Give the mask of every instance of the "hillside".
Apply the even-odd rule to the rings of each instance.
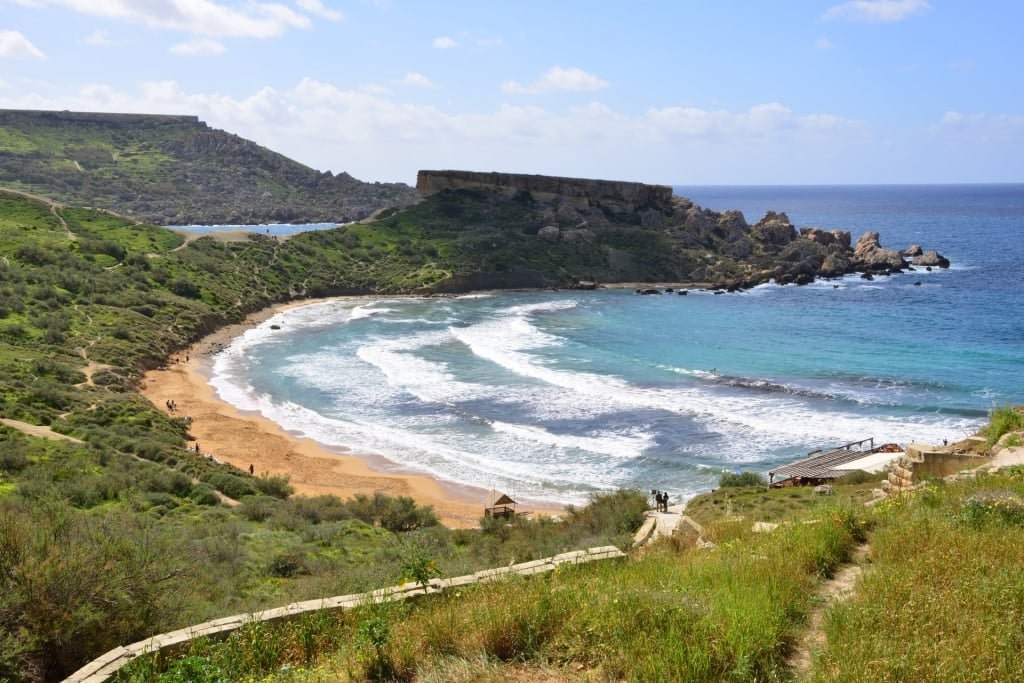
[[[405,204],[415,197],[413,189],[401,183],[364,183],[344,173],[319,172],[233,134],[210,128],[196,117],[13,110],[0,110],[0,187],[9,187],[71,204],[112,210],[140,221],[163,225],[235,223],[239,224],[332,222],[341,223],[365,218],[378,209]]]

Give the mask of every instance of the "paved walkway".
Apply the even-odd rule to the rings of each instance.
[[[653,510],[647,511],[646,515],[647,519],[641,528],[634,537],[634,546],[647,544],[663,537],[669,537],[673,534],[684,518],[685,505],[669,506],[668,512],[660,512]]]

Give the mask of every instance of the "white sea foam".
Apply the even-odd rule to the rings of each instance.
[[[655,361],[645,366],[644,382],[629,379],[628,353],[607,364],[561,324],[560,314],[580,307],[580,298],[557,296],[492,310],[489,302],[472,308],[472,324],[453,300],[348,300],[289,310],[245,334],[215,359],[213,383],[222,397],[244,409],[257,410],[289,429],[326,443],[381,454],[401,466],[452,481],[487,487],[512,488],[537,499],[579,502],[591,491],[635,484],[655,465],[660,477],[677,477],[680,492],[711,475],[694,473],[694,467],[717,471],[726,466],[762,467],[767,459],[799,456],[811,449],[872,437],[884,441],[955,439],[977,427],[975,420],[925,412],[901,414],[899,406],[932,389],[851,379],[787,381],[785,387],[757,377],[731,379],[720,372]],[[259,386],[273,386],[277,378],[286,378],[296,388],[296,401],[262,395],[250,379],[260,374]],[[306,330],[319,330],[314,349],[297,344]],[[758,287],[753,296],[778,294],[779,286]],[[870,286],[857,279],[843,282],[853,289]],[[648,381],[651,367],[664,373],[657,381]],[[386,320],[389,333],[378,334]],[[690,469],[678,474],[681,462]]]
[[[654,441],[651,433],[636,429],[626,433],[598,432],[591,436],[576,436],[553,433],[545,428],[529,425],[518,425],[495,421],[491,425],[495,431],[507,433],[523,441],[532,441],[555,448],[570,449],[600,453],[618,458],[638,458]]]

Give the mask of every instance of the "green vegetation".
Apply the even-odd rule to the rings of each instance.
[[[278,672],[291,667],[314,668],[314,680],[478,680],[485,673],[501,681],[510,679],[503,667],[541,668],[557,671],[550,680],[667,680],[712,681],[788,680],[785,655],[807,612],[813,587],[845,560],[866,531],[867,517],[848,508],[819,508],[820,524],[790,526],[769,537],[750,534],[729,521],[709,527],[709,535],[719,546],[711,553],[662,542],[639,560],[561,568],[550,574],[467,587],[457,592],[419,599],[414,603],[368,605],[345,614],[321,615],[315,635],[324,637],[315,653],[299,645],[310,641],[308,620],[279,628],[253,627],[226,644],[197,643],[183,660],[232,680],[268,676],[275,680],[294,680]],[[158,661],[143,658],[124,673],[123,681],[182,681],[175,663],[163,675]],[[246,661],[236,664],[240,642],[248,643]]]
[[[250,626],[223,643],[198,642],[171,664],[144,657],[125,670],[120,681],[191,681],[182,672],[211,671],[211,680],[340,681],[619,680],[792,681],[790,658],[813,610],[823,610],[825,642],[813,655],[808,681],[1018,680],[1024,677],[1024,587],[1018,574],[1024,550],[1024,467],[995,475],[931,487],[871,507],[820,499],[770,534],[752,534],[750,519],[722,516],[706,521],[706,538],[716,546],[699,550],[678,537],[661,542],[631,560],[561,568],[549,574],[473,586],[400,604],[372,604],[344,613],[313,613],[280,628]],[[818,590],[865,541],[869,555],[851,598],[826,607],[817,596]],[[768,495],[783,496],[788,490],[774,489]]]
[[[541,519],[489,524],[480,532],[440,528],[432,511],[407,498],[376,495],[341,501],[333,497],[291,498],[291,485],[281,477],[257,477],[187,450],[188,420],[166,416],[135,391],[142,374],[206,333],[269,304],[297,296],[368,292],[398,292],[433,284],[451,270],[428,263],[437,253],[392,231],[361,226],[298,235],[284,242],[257,234],[244,241],[224,243],[206,236],[184,246],[181,235],[101,211],[61,207],[13,193],[0,194],[0,417],[48,428],[66,440],[41,439],[0,425],[0,681],[56,681],[113,646],[211,618],[320,596],[353,593],[439,573],[450,576],[596,544],[628,543],[646,499],[628,492],[574,512],[564,525]],[[358,254],[364,239],[374,254]]]
[[[0,185],[65,202],[103,208],[162,224],[189,224],[295,222],[345,222],[365,218],[376,210],[405,203],[415,198],[414,189],[399,183],[363,183],[344,173],[318,172],[240,137],[214,129],[191,117],[81,114],[62,112],[0,110]]]
[[[186,450],[189,421],[159,412],[135,391],[143,373],[205,334],[269,304],[302,296],[426,291],[586,277],[609,252],[603,237],[573,248],[532,239],[530,199],[488,203],[465,193],[448,193],[375,223],[302,234],[282,242],[262,235],[227,243],[207,237],[184,244],[180,235],[100,211],[66,208],[0,191],[0,416],[15,426],[0,426],[0,681],[55,681],[114,646],[209,619],[330,595],[350,594],[408,581],[420,583],[610,542],[626,549],[647,508],[644,492],[621,491],[597,497],[559,522],[549,519],[482,520],[478,531],[439,527],[433,511],[405,498],[381,496],[295,498],[285,477],[256,477]],[[715,547],[698,551],[681,535],[620,562],[560,569],[552,574],[482,585],[405,604],[368,605],[344,615],[309,615],[282,628],[254,625],[222,643],[198,642],[174,662],[139,661],[125,680],[486,680],[548,675],[561,680],[790,680],[788,658],[818,601],[814,592],[865,538],[871,543],[870,564],[853,600],[827,611],[828,646],[814,660],[811,677],[822,680],[1015,680],[1024,677],[1018,656],[1024,631],[1024,588],[1018,574],[1024,555],[1024,473],[1019,471],[926,489],[869,509],[873,480],[857,472],[826,498],[801,488],[767,489],[758,476],[743,472],[688,506]],[[1020,408],[995,409],[986,437],[1006,443],[1021,437]],[[754,520],[781,523],[772,534],[752,534]],[[48,429],[52,439],[29,436],[18,424]]]
[[[999,407],[993,407],[989,416],[989,424],[983,432],[988,446],[993,446],[1005,435],[1012,432],[1019,432],[1024,431],[1024,408],[1006,405]],[[1019,435],[1011,434],[1011,438],[1015,436],[1019,441]]]
[[[749,487],[767,487],[767,482],[761,474],[749,471],[741,472],[726,472],[721,475],[719,481],[719,487],[724,488]]]
[[[871,536],[872,566],[852,599],[830,612],[826,625],[829,645],[820,660],[818,680],[839,681],[957,680],[1004,681],[1024,679],[1024,661],[1018,656],[1024,644],[1024,588],[1019,571],[1024,555],[1024,470],[1018,469],[1003,476],[983,478],[930,489],[884,504],[878,511],[880,526]]]

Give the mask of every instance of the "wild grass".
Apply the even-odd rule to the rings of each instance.
[[[313,638],[295,635],[301,628],[287,624],[275,633],[247,631],[247,651],[275,653],[273,658],[226,670],[217,648],[237,649],[238,643],[225,643],[202,655],[207,666],[217,666],[226,678],[235,680],[264,675],[269,670],[304,666],[331,680],[471,680],[483,670],[502,680],[509,669],[554,671],[559,679],[570,679],[583,670],[603,680],[649,681],[654,680],[720,681],[789,680],[784,656],[807,611],[812,587],[847,557],[865,523],[853,513],[836,509],[818,524],[789,526],[770,537],[727,531],[714,552],[681,549],[667,542],[637,560],[562,567],[549,574],[477,585],[404,604],[369,605],[332,618],[331,627],[316,633],[317,652],[287,653],[281,643]],[[152,660],[135,664],[122,681],[177,681],[173,667],[165,672]]]
[[[989,424],[983,431],[988,447],[998,442],[1003,435],[1012,432],[1024,431],[1024,407],[1015,407],[1008,404],[1000,407],[993,407],[989,416]]]
[[[988,477],[932,490],[890,505],[883,513],[886,522],[871,536],[872,562],[853,599],[834,609],[827,620],[828,647],[819,658],[815,681],[901,681],[934,680],[1007,681],[1024,679],[1024,662],[1018,654],[1024,650],[1024,584],[1020,574],[1024,553],[1024,472],[1008,476]]]

